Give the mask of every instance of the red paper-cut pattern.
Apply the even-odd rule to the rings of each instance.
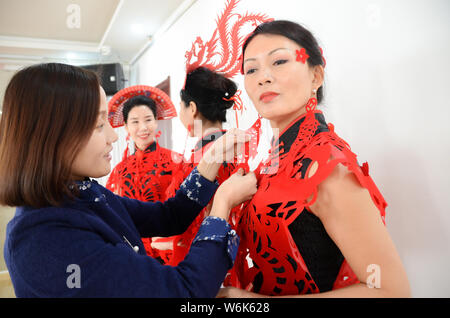
[[[303,118],[297,134],[288,151],[284,151],[285,143],[273,144],[269,159],[258,167],[258,190],[252,199],[244,204],[239,216],[237,231],[241,238],[239,249],[233,270],[226,278],[224,285],[237,287],[268,295],[288,295],[320,292],[318,285],[311,273],[288,227],[303,213],[311,213],[308,209],[315,201],[318,185],[327,178],[339,163],[347,167],[349,171],[353,172],[360,184],[369,191],[373,201],[379,210],[381,219],[384,223],[386,202],[368,173],[368,166],[360,167],[348,144],[331,130],[316,132],[320,124],[315,116],[321,111],[311,111],[300,117],[296,122]],[[357,283],[358,279],[344,258],[332,287],[334,289]],[[304,170],[307,163],[316,163],[319,168],[310,176],[310,169]],[[249,263],[248,258],[255,264]]]
[[[250,24],[256,27],[261,23],[274,20],[263,14],[248,13],[242,14],[234,12],[240,0],[228,0],[222,14],[216,19],[216,27],[211,38],[205,42],[199,37],[193,42],[190,50],[185,52],[186,62],[186,75],[200,66],[205,67],[222,75],[228,78],[232,78],[240,72],[242,68],[242,45],[249,34],[241,34],[244,27]],[[240,95],[234,99],[235,103],[233,108],[235,112],[236,122],[236,127],[239,127],[237,110],[243,112],[244,108]],[[187,80],[185,79],[183,89]]]
[[[199,37],[193,42],[190,50],[186,52],[186,74],[201,66],[208,68],[221,74],[228,78],[231,78],[238,74],[241,66],[241,47],[247,35],[240,35],[242,28],[249,23],[253,24],[255,27],[260,23],[274,20],[263,14],[246,13],[244,14],[233,13],[240,0],[228,0],[223,12],[217,19],[217,26],[210,40],[205,42]]]
[[[317,99],[313,97],[309,99],[305,107],[307,112],[310,112],[315,110],[317,105]]]
[[[149,202],[162,201],[166,201],[166,190],[172,182],[172,175],[178,175],[185,167],[182,156],[174,151],[161,147],[156,141],[143,151],[138,149],[134,154],[128,155],[128,149],[124,152],[124,156],[121,162],[114,168],[109,177],[106,186],[110,190],[118,195]],[[167,261],[168,256],[164,251],[160,253],[158,250],[151,247],[152,238],[143,238],[142,240],[148,255]]]

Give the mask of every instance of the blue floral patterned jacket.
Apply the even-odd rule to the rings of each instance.
[[[175,267],[162,265],[156,260],[146,255],[141,237],[168,236],[183,233],[201,210],[208,203],[219,185],[203,178],[195,168],[173,198],[163,202],[143,202],[117,196],[93,180],[77,183],[81,194],[75,201],[69,202],[60,207],[49,207],[38,209],[27,207],[19,207],[7,227],[7,234],[4,251],[5,259],[17,297],[215,297],[228,270],[233,264],[239,239],[226,221],[220,218],[206,217],[184,261]]]

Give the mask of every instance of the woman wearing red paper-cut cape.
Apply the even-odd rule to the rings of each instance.
[[[121,162],[117,164],[111,173],[106,185],[108,189],[119,195],[143,201],[163,201],[167,199],[165,192],[172,180],[173,175],[184,168],[181,155],[173,151],[160,146],[157,140],[158,130],[158,107],[163,107],[160,102],[158,106],[154,99],[146,96],[150,90],[155,94],[154,98],[159,102],[164,98],[167,103],[171,103],[167,95],[154,88],[141,86],[136,86],[117,93],[110,101],[110,106],[116,105],[115,101],[120,101],[121,108],[110,112],[110,116],[114,116],[117,111],[121,111],[125,128],[134,144],[134,152],[126,148]],[[161,250],[152,246],[152,238],[142,238],[147,253],[162,263],[167,263],[171,255],[170,251]],[[116,98],[125,94],[125,98]]]
[[[179,171],[167,191],[166,195],[170,197],[177,189],[183,180],[198,163],[206,151],[213,143],[213,142],[226,133],[223,124],[226,120],[226,111],[232,107],[235,101],[235,95],[237,91],[237,87],[235,83],[223,75],[204,67],[198,67],[187,74],[185,86],[180,92],[181,99],[180,106],[180,120],[188,131],[188,136],[199,138],[193,150],[190,158],[185,164],[184,171]],[[209,214],[210,206],[207,206],[198,216],[184,234],[178,236],[174,239],[172,260],[169,264],[175,266],[184,259],[203,219]],[[238,163],[233,157],[224,162],[218,172],[217,181],[221,184],[236,170]]]
[[[260,115],[269,120],[274,131],[271,153],[268,160],[260,165],[255,172],[258,178],[258,191],[243,211],[238,230],[241,240],[235,266],[238,282],[220,291],[219,297],[293,296],[307,294],[326,297],[408,297],[410,292],[408,279],[399,256],[386,228],[384,219],[386,203],[369,174],[367,162],[360,167],[348,144],[335,133],[332,125],[326,123],[323,113],[315,108],[322,101],[325,60],[321,50],[312,34],[300,25],[287,21],[275,21],[259,25],[243,45],[243,70],[246,90]],[[249,256],[253,264],[247,261]]]

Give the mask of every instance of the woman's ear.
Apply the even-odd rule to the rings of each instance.
[[[194,101],[190,101],[189,104],[190,111],[193,119],[194,118],[197,116],[198,112],[197,106],[195,102]]]
[[[317,89],[323,85],[324,77],[324,69],[322,65],[315,65],[313,69],[313,86]]]

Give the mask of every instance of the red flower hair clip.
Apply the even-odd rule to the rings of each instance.
[[[297,54],[296,61],[301,62],[304,64],[306,63],[306,61],[309,57],[309,56],[304,48],[299,49],[301,50],[296,50],[296,56]]]

